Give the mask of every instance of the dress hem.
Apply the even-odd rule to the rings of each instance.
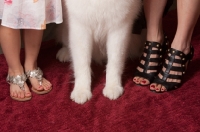
[[[46,28],[45,29],[32,27],[14,27],[4,24],[0,24],[3,26],[14,29],[30,29],[41,30],[45,30]],[[56,24],[60,24],[64,21],[59,22],[55,22],[51,21],[53,22],[47,22],[46,24],[54,23]],[[1,18],[0,20],[1,22]]]

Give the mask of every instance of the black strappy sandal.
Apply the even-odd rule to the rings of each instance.
[[[167,36],[165,36],[164,40],[165,41],[161,44],[157,42],[147,41],[145,43],[143,54],[140,59],[140,63],[137,68],[135,74],[134,72],[134,77],[141,77],[147,79],[149,82],[150,83],[152,82],[160,69],[163,61],[163,57],[165,54],[168,48],[168,40]],[[151,55],[156,55],[159,56],[155,58],[151,58]],[[152,65],[154,66],[149,65],[150,63],[151,62],[156,64],[158,65]],[[142,59],[144,62],[144,64],[141,63]],[[152,72],[148,73],[149,70],[152,70]],[[139,69],[140,68],[144,71],[140,71]],[[143,86],[145,85],[137,84]]]
[[[186,55],[182,52],[172,48],[168,50],[168,55],[167,55],[165,63],[163,65],[164,68],[166,68],[165,71],[161,70],[159,74],[163,76],[160,79],[158,75],[153,82],[154,83],[159,84],[165,87],[167,92],[168,91],[173,90],[179,88],[181,85],[181,80],[186,71],[187,67],[189,63],[192,59],[194,54],[194,49],[191,45],[190,51],[191,52]],[[168,78],[173,79],[180,80],[176,82],[167,82],[167,80]],[[170,71],[175,71],[180,73],[181,74],[177,75],[170,74]],[[154,90],[154,91],[159,93],[166,92],[161,90],[159,91]],[[179,64],[182,66],[174,66],[173,63]],[[178,60],[177,58],[178,56]]]

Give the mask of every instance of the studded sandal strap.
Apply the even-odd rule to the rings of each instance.
[[[162,57],[161,53],[162,45],[160,43],[154,42],[146,41],[145,46],[144,53],[146,53],[146,56],[143,55],[145,54],[142,55],[141,60],[143,60],[145,62],[144,65],[140,63],[139,66],[141,68],[145,70],[143,72],[147,73],[148,70],[156,70],[160,67],[158,66],[160,65],[154,66],[149,65],[150,62],[156,63],[160,62]],[[160,55],[160,56],[155,58],[151,58],[151,55]],[[157,49],[154,49],[155,48]]]
[[[162,76],[162,78],[156,77],[156,80],[155,78],[154,83],[160,84],[164,86],[167,90],[167,91],[172,90],[180,86],[181,83],[179,82],[167,82],[167,80],[168,78],[173,79],[181,80],[183,75],[184,74],[185,74],[186,67],[185,66],[187,62],[188,61],[192,59],[194,50],[191,46],[190,53],[186,55],[182,52],[172,48],[168,50],[168,55],[166,59],[168,61],[167,65],[165,61],[164,65],[165,71],[162,70],[160,73]],[[170,74],[170,71],[173,71],[181,73],[181,74],[176,75]],[[174,63],[181,64],[181,66],[177,66],[173,65]]]
[[[151,82],[152,82],[155,77],[156,74],[157,76],[158,71],[160,68],[162,61],[163,57],[165,54],[168,47],[168,39],[166,35],[162,44],[161,44],[157,42],[150,41],[146,41],[145,44],[142,56],[141,56],[140,60],[143,60],[145,64],[139,63],[138,67],[139,67],[144,70],[142,72],[137,69],[136,68],[136,73],[135,71],[134,76],[139,76],[145,78]],[[153,58],[152,59],[151,55],[155,55],[158,57]],[[150,65],[148,64],[153,63],[158,64],[156,65]],[[148,72],[148,70],[151,70],[151,72]],[[143,55],[147,54],[146,55],[146,56]]]
[[[144,65],[141,63],[139,63],[138,68],[139,66],[142,70],[143,68],[143,72],[142,72],[137,69],[134,75],[134,76],[138,76],[143,77],[147,79],[151,82],[152,82],[154,78],[157,73],[158,69],[160,68],[160,64],[162,60],[163,54],[163,49],[165,54],[166,48],[165,50],[166,43],[161,44],[157,42],[146,41],[144,48],[143,54],[140,59],[141,60],[143,60],[145,62]],[[151,63],[149,62],[154,63],[158,64],[159,65],[154,66],[148,64]],[[152,58],[151,58],[151,55],[157,55],[160,57]],[[152,70],[152,72],[150,73],[148,73],[148,70]],[[146,54],[146,56],[143,55]]]
[[[20,88],[20,89],[24,91],[25,90],[24,85],[25,81],[26,83],[27,78],[25,74],[23,74],[21,75],[13,76],[7,75],[6,81],[10,84],[18,85]]]

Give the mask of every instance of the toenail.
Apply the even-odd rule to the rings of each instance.
[[[140,82],[145,83],[147,82],[144,80]]]
[[[151,85],[152,88],[155,88],[155,85]]]

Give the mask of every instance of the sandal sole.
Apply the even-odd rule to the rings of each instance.
[[[44,90],[40,91],[33,88],[31,90],[35,93],[41,95],[49,93],[52,89],[52,88],[48,90]]]
[[[28,101],[32,99],[32,97],[26,98],[28,97],[24,98],[17,98],[10,96],[12,99],[18,101],[23,102]]]

